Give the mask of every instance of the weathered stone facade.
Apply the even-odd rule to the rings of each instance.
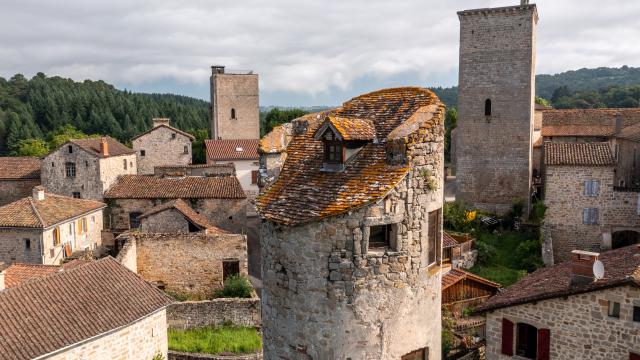
[[[488,360],[520,358],[503,355],[501,351],[502,341],[502,322],[503,318],[514,323],[513,339],[516,340],[515,331],[518,323],[526,323],[539,329],[544,328],[550,330],[550,359],[591,359],[596,360],[629,359],[630,353],[640,354],[640,322],[633,322],[633,306],[640,306],[640,289],[634,286],[619,286],[613,288],[545,300],[498,309],[487,313],[486,332],[486,355]],[[620,318],[608,317],[608,301],[620,302]]]
[[[211,135],[213,140],[226,139],[260,139],[259,118],[259,104],[258,75],[251,72],[225,72],[224,66],[212,66],[212,75],[210,79],[211,93]]]
[[[238,273],[246,276],[248,272],[246,235],[236,234],[205,234],[201,233],[187,234],[165,234],[125,233],[116,239],[121,243],[126,243],[116,259],[148,281],[163,284],[166,290],[178,293],[202,296],[210,296],[216,291],[223,288],[224,266],[225,261],[236,261]],[[132,255],[127,253],[133,251],[135,254],[135,263]]]
[[[458,13],[460,21],[460,57],[458,122],[456,144],[456,173],[457,191],[456,198],[473,207],[493,212],[503,213],[509,210],[517,198],[528,203],[530,196],[530,180],[532,168],[532,142],[534,118],[535,60],[535,47],[537,16],[536,6],[533,4],[500,8],[469,10]]]
[[[176,302],[167,308],[168,328],[186,329],[210,326],[221,326],[225,324],[231,323],[238,326],[253,327],[257,328],[261,327],[261,311],[260,300],[257,296],[252,298],[224,298],[200,301],[192,301]]]
[[[154,119],[153,129],[137,137],[132,140],[132,146],[136,153],[138,164],[138,174],[154,174],[154,168],[157,166],[172,165],[189,165],[192,161],[192,144],[193,136],[168,126],[168,118],[166,122],[161,122]]]
[[[230,162],[225,163],[215,164],[201,164],[181,166],[173,166],[169,165],[165,166],[156,166],[154,170],[154,175],[162,177],[163,176],[223,176],[236,175],[234,163]]]
[[[32,190],[35,186],[39,186],[41,183],[40,179],[0,179],[0,206],[2,206],[17,200],[25,197],[30,196]]]
[[[123,328],[109,332],[70,347],[45,357],[54,360],[69,360],[86,359],[105,360],[118,359],[129,360],[152,359],[155,355],[159,354],[167,358],[168,347],[166,309],[162,309]]]

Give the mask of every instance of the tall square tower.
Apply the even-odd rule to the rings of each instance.
[[[456,144],[456,164],[457,198],[469,206],[500,214],[507,212],[515,201],[521,200],[529,204],[532,161],[532,142],[535,87],[535,50],[536,28],[538,18],[536,5],[523,0],[520,6],[468,10],[459,12],[460,30],[458,124]]]
[[[211,138],[215,140],[225,139],[260,139],[259,118],[259,96],[258,75],[250,71],[243,71],[225,72],[225,66],[212,66],[212,74],[210,79],[211,93]]]

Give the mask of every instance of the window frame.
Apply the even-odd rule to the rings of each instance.
[[[344,154],[345,154],[343,142],[338,140],[324,140],[324,162],[331,164],[344,164]]]
[[[145,149],[141,149],[140,151],[140,155],[141,157],[145,157],[146,155],[146,151]]]
[[[227,279],[232,276],[239,275],[241,274],[240,263],[240,259],[233,258],[235,259],[225,259],[222,261],[222,265],[223,271],[222,270],[223,278],[223,282]],[[227,270],[230,266],[236,268],[237,266],[237,271],[232,271],[228,274]]]
[[[530,324],[522,322],[516,323],[515,350],[515,355],[525,359],[537,359],[538,353],[538,328]],[[534,340],[528,339],[525,344],[522,344],[522,335],[521,331],[526,333],[527,337],[532,335],[536,338]],[[529,351],[533,351],[533,357],[529,357],[525,354]],[[529,345],[535,344],[533,349],[529,349]]]
[[[59,246],[61,243],[61,238],[60,227],[58,226],[53,229],[52,238],[53,236],[53,246]]]
[[[24,248],[25,251],[31,251],[31,239],[29,238],[23,238]]]
[[[77,170],[75,162],[65,162],[65,177],[68,178],[76,178],[77,172]]]
[[[72,145],[68,145],[68,153],[71,154],[73,153],[73,147]]]
[[[599,223],[599,209],[597,208],[583,208],[582,215],[582,223],[585,225],[598,225]]]
[[[231,119],[234,120],[236,119],[236,112],[235,108],[231,108]]]
[[[632,321],[635,322],[640,322],[640,305],[634,305],[632,311]]]
[[[257,185],[259,176],[259,170],[251,170],[251,184],[253,185]]]
[[[583,195],[590,197],[598,197],[600,188],[599,184],[599,180],[595,179],[584,180],[584,188]]]
[[[391,249],[392,239],[391,239],[394,233],[394,227],[393,229],[394,224],[390,223],[391,224],[383,224],[373,225],[369,226],[369,237],[368,246],[369,250],[380,250]],[[381,233],[384,241],[371,241],[374,228],[382,228],[380,232],[375,233]]]
[[[135,212],[129,212],[128,216],[129,218],[129,228],[132,229],[139,229],[141,225],[140,216],[141,214],[142,216],[142,212],[137,212],[133,211]],[[137,224],[137,226],[132,226],[133,224]]]
[[[81,193],[79,192],[72,192],[72,197],[76,199],[81,199]]]
[[[183,154],[189,154],[189,150],[188,145],[184,145],[183,150]]]
[[[440,264],[442,259],[441,251],[442,245],[442,208],[441,208],[428,212],[427,217],[428,222],[427,225],[427,261],[429,267],[435,264]],[[433,219],[434,215],[436,219]]]
[[[127,159],[123,159],[123,166],[124,170],[128,170],[128,164]]]
[[[608,301],[607,312],[607,316],[610,318],[620,319],[621,307],[621,306],[620,302],[612,301]]]

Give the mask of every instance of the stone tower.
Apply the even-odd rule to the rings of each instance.
[[[459,12],[460,28],[458,123],[456,146],[456,164],[457,198],[469,206],[496,213],[506,213],[517,199],[529,204],[532,161],[532,143],[535,87],[535,50],[536,26],[538,19],[536,5],[523,0],[520,6],[468,10]]]
[[[212,66],[212,74],[210,79],[211,97],[211,138],[215,140],[224,139],[260,139],[259,120],[259,98],[258,75],[250,71],[225,72],[225,66]]]
[[[255,202],[263,221],[261,227],[261,247],[263,283],[262,298],[262,319],[265,359],[313,359],[317,360],[376,359],[441,359],[441,256],[444,155],[444,106],[430,90],[409,87],[383,90],[359,96],[328,112],[306,115],[293,121],[289,129],[278,128],[262,139],[260,151],[264,157],[286,152],[286,158],[275,180],[265,187]]]

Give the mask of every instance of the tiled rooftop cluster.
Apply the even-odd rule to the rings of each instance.
[[[161,178],[153,176],[137,175],[125,175],[113,186],[106,193],[104,198],[113,199],[174,199],[183,198],[183,199],[198,198],[242,199],[247,197],[242,189],[238,180],[235,176],[213,177],[192,177],[190,176],[178,178]]]
[[[42,160],[34,157],[0,157],[0,179],[4,180],[23,179],[40,179],[40,171]]]
[[[614,165],[615,161],[612,154],[610,144],[605,142],[597,143],[558,143],[546,142],[544,148],[545,164],[550,165],[572,165],[595,166],[607,166]]]

